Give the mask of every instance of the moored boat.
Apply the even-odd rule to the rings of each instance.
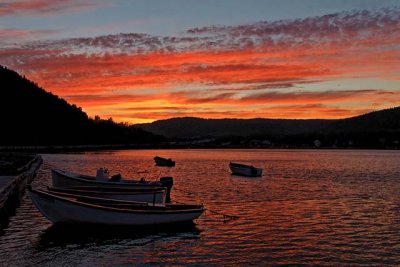
[[[155,159],[154,160],[156,164],[156,166],[157,166],[174,167],[175,165],[175,161],[174,161],[170,158],[165,158],[157,156],[153,158]]]
[[[148,203],[136,203],[129,201],[123,201],[79,196],[75,196],[68,194],[54,194],[40,190],[28,188],[29,194],[34,204],[37,208],[46,218],[54,223],[86,223],[110,225],[141,226],[189,222],[199,217],[204,211],[203,205],[166,204],[152,205]]]
[[[101,168],[98,171],[96,176],[84,175],[57,169],[52,169],[52,181],[53,187],[57,188],[61,188],[75,186],[99,186],[111,188],[117,188],[115,187],[124,188],[132,188],[155,187],[167,187],[166,197],[166,201],[169,202],[170,200],[170,192],[173,185],[173,177],[161,177],[159,181],[130,180],[120,178],[116,179],[108,178],[108,172],[102,171],[105,170]]]
[[[252,177],[257,177],[262,176],[262,173],[263,169],[254,167],[255,166],[230,162],[229,165],[232,174],[235,175],[245,176]]]
[[[60,188],[48,187],[48,191],[52,193],[66,193],[76,195],[80,195],[110,199],[122,200],[142,202],[157,203],[165,203],[166,197],[166,188],[162,187],[146,188],[134,188],[130,189],[130,188],[107,187],[85,186],[79,187],[70,187]]]

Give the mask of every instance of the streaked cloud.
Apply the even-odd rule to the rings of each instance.
[[[1,37],[0,42],[0,46],[6,47],[7,46],[17,46],[19,43],[24,42],[30,41],[45,37],[50,36],[56,32],[53,30],[31,30],[25,29],[9,28],[5,28],[1,29],[0,27],[0,35]]]
[[[229,93],[217,94],[213,96],[202,96],[206,93],[199,92],[195,93],[191,92],[181,92],[168,94],[166,98],[172,100],[176,103],[185,104],[200,104],[211,103],[220,105],[225,104],[240,106],[247,106],[259,104],[263,105],[280,104],[317,104],[321,103],[330,104],[334,103],[355,102],[361,103],[364,102],[369,102],[373,99],[393,103],[400,102],[400,91],[362,90],[351,90],[335,91],[330,91],[313,92],[305,91],[283,92],[270,92],[258,93],[245,96],[241,96],[233,93]]]
[[[12,16],[17,14],[32,15],[53,15],[68,11],[82,11],[82,9],[92,8],[96,5],[95,1],[79,0],[6,0],[0,4],[0,16]]]
[[[0,63],[20,71],[47,89],[82,107],[92,115],[114,116],[120,120],[151,120],[150,115],[154,114],[153,120],[183,114],[211,117],[227,116],[248,117],[261,116],[296,118],[334,118],[355,115],[378,106],[385,107],[394,104],[398,99],[399,93],[376,84],[370,85],[373,90],[366,88],[357,90],[350,88],[343,90],[323,87],[325,81],[358,80],[373,77],[381,81],[398,79],[400,71],[400,7],[375,11],[353,11],[303,19],[276,21],[233,26],[215,26],[194,28],[176,36],[157,36],[133,33],[100,36],[93,38],[78,38],[24,43],[16,47],[0,49]],[[316,91],[318,84],[323,86]]]

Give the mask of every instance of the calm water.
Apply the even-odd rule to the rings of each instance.
[[[173,200],[180,202],[201,202],[210,210],[239,217],[230,221],[209,211],[193,224],[183,228],[171,229],[156,228],[132,231],[128,229],[112,228],[70,228],[53,226],[36,210],[27,195],[0,239],[0,266],[72,266],[91,265],[95,266],[136,265],[199,265],[203,266],[236,265],[284,265],[367,266],[400,265],[400,151],[247,150],[134,150],[83,154],[43,155],[44,162],[34,182],[34,187],[44,187],[50,184],[50,168],[60,168],[78,172],[94,174],[98,167],[106,166],[113,172],[136,178],[157,179],[161,174],[174,176]],[[262,178],[242,178],[229,175],[228,164],[230,160],[251,163],[265,170]],[[177,163],[174,169],[155,167],[152,158],[156,155],[174,158]]]

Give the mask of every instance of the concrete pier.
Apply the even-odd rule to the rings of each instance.
[[[39,155],[33,156],[29,162],[13,171],[15,174],[0,175],[0,230],[6,222],[9,216],[14,213],[16,207],[18,207],[20,203],[20,200],[25,190],[26,185],[32,181],[35,176],[37,171],[41,165],[43,159]]]

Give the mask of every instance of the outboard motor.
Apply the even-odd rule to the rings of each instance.
[[[101,181],[108,181],[109,175],[108,170],[105,168],[101,168],[97,170],[96,175],[96,180]]]
[[[173,177],[161,177],[160,180],[160,184],[161,182],[162,186],[167,188],[166,195],[166,203],[170,203],[171,200],[170,195],[173,184]]]
[[[109,178],[109,181],[112,182],[119,182],[123,179],[122,178],[121,174],[116,174],[110,177],[112,178]]]

